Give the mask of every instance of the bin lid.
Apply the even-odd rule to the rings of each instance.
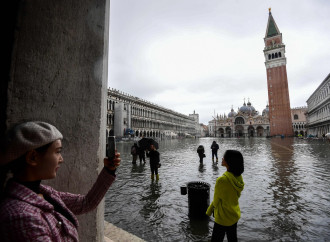
[[[188,190],[190,189],[194,189],[201,190],[208,189],[210,188],[210,184],[209,184],[205,182],[197,181],[193,181],[195,182],[190,182],[187,184]]]

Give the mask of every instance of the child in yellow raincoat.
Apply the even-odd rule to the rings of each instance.
[[[228,241],[237,241],[237,223],[239,219],[241,214],[238,200],[244,187],[243,179],[241,174],[244,172],[244,162],[242,154],[238,151],[234,150],[227,150],[224,155],[221,165],[227,168],[227,171],[220,177],[216,181],[214,192],[214,198],[212,202],[207,210],[206,214],[209,216],[214,215],[215,221],[211,241],[223,241],[225,235],[226,233]]]

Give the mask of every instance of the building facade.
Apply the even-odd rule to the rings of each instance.
[[[264,40],[265,46],[264,51],[266,71],[267,73],[267,81],[269,105],[270,134],[270,136],[282,135],[289,136],[293,136],[293,131],[291,123],[291,115],[289,93],[286,67],[285,46],[282,41],[282,37],[269,8],[269,15],[266,32]]]
[[[315,136],[320,137],[324,134],[330,133],[330,74],[325,78],[325,79],[307,100],[307,123],[308,125],[307,130],[307,134]]]
[[[199,118],[199,114],[195,113],[195,109],[193,113],[194,114],[189,114],[189,117],[193,118],[195,122],[195,128],[196,132],[194,134],[195,137],[201,137],[202,135],[202,130],[200,128]]]
[[[208,137],[209,135],[209,131],[208,126],[201,123],[200,124],[200,131],[201,137]]]
[[[209,121],[209,136],[214,137],[266,137],[270,136],[269,105],[263,110],[261,116],[259,113],[252,105],[249,100],[247,105],[244,100],[243,106],[239,108],[236,113],[232,108],[228,115],[217,115],[215,119]],[[306,120],[307,107],[295,107],[297,108],[292,108],[290,112],[292,129],[294,130],[294,136],[300,136],[307,137],[307,118]]]
[[[298,136],[305,137],[307,136],[307,117],[306,119],[307,111],[307,107],[297,107],[291,109],[292,125],[294,133],[294,136]]]
[[[152,103],[117,90],[108,88],[107,109],[107,135],[113,135],[119,138],[132,137],[151,137],[160,139],[167,138],[192,137],[201,132],[198,124],[199,116],[195,113],[190,116],[185,115]]]
[[[232,108],[228,115],[217,115],[215,119],[209,121],[209,136],[216,137],[265,137],[270,135],[269,127],[269,111],[268,104],[263,111],[261,116],[259,113],[252,105],[249,100],[247,105],[244,100],[243,106],[236,112]]]

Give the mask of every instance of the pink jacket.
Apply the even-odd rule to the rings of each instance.
[[[87,195],[72,194],[65,192],[59,192],[48,186],[40,185],[40,192],[45,195],[49,196],[71,216],[74,223],[70,222],[66,217],[54,210],[54,206],[26,187],[15,182],[11,182],[6,189],[5,197],[0,206],[0,241],[13,241],[17,242],[36,241],[44,242],[49,241],[78,241],[78,221],[75,215],[86,213],[96,208],[115,179],[112,175],[103,168],[95,183]]]

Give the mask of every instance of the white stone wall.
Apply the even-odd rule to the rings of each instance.
[[[330,132],[330,73],[316,90],[312,94],[307,101],[308,111],[307,121],[308,127],[307,133],[313,135],[320,137],[325,134]]]

